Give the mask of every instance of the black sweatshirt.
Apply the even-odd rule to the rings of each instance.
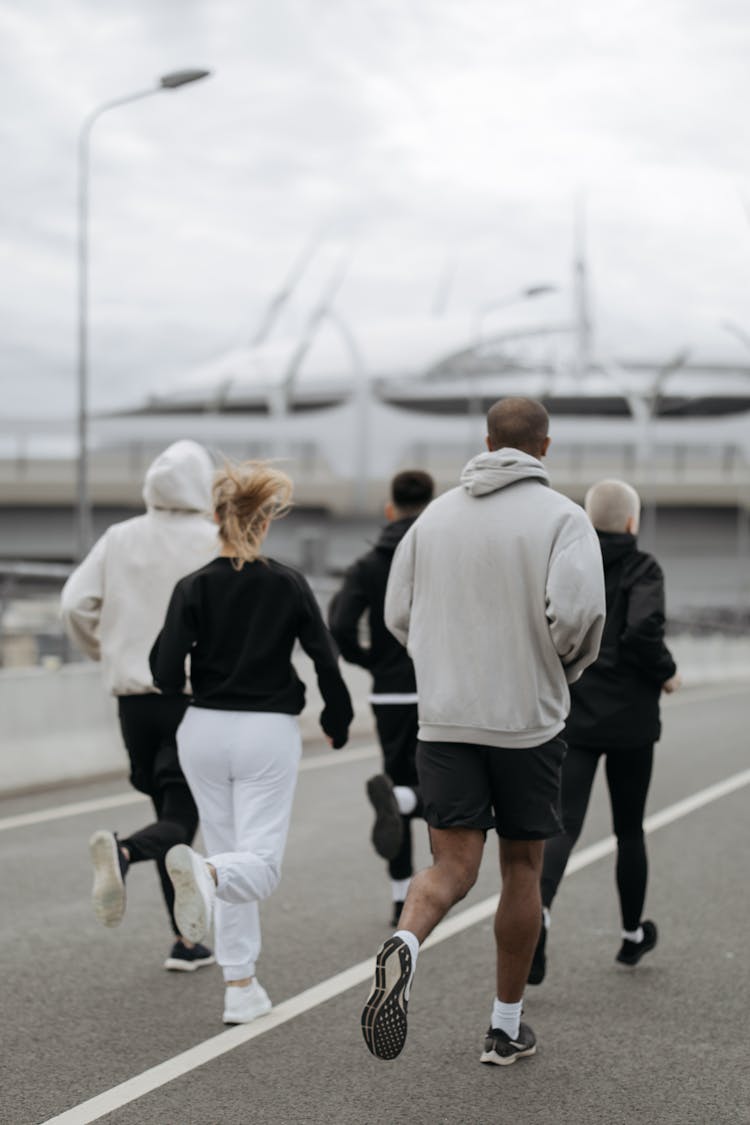
[[[665,616],[663,571],[652,556],[638,549],[635,537],[629,534],[599,532],[604,568],[606,599],[606,620],[598,658],[571,687],[571,708],[566,727],[566,738],[570,744],[607,750],[649,744],[658,740],[660,733],[660,698],[662,684],[675,674],[676,665],[664,641]]]
[[[406,650],[387,629],[384,622],[384,602],[389,573],[396,548],[417,517],[406,517],[387,524],[373,549],[356,561],[346,573],[343,585],[330,604],[328,618],[331,631],[345,660],[370,670],[373,678],[373,692],[416,693],[416,681],[412,662]],[[370,647],[364,648],[360,645],[358,634],[360,618],[369,611]]]
[[[337,747],[344,745],[353,713],[350,697],[338,667],[337,654],[310,587],[302,574],[271,559],[259,559],[236,570],[230,558],[220,557],[180,580],[173,591],[164,626],[152,649],[149,661],[155,685],[165,694],[180,694],[186,681],[185,658],[190,655],[190,674],[194,706],[212,709],[300,714],[305,704],[305,689],[290,660],[296,639],[314,663],[324,707],[320,717],[321,726]]]

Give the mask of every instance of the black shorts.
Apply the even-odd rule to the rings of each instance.
[[[529,748],[503,748],[463,743],[418,741],[417,768],[424,807],[424,818],[430,826],[441,829],[470,828],[486,831],[494,827],[499,836],[512,840],[546,839],[563,831],[560,801],[561,771],[567,743],[558,735],[541,746]]]

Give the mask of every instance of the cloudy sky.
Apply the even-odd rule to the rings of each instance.
[[[97,122],[92,142],[91,267],[92,402],[100,408],[183,385],[191,370],[250,340],[267,302],[304,246],[318,234],[322,246],[276,330],[278,339],[294,339],[338,262],[349,261],[337,305],[353,328],[371,371],[416,362],[426,335],[445,327],[429,317],[441,277],[452,276],[444,318],[473,332],[479,308],[532,284],[556,284],[560,292],[492,314],[498,332],[531,318],[562,322],[570,316],[575,200],[584,199],[596,348],[607,356],[667,358],[686,345],[699,358],[747,359],[749,354],[721,323],[730,320],[750,332],[750,196],[748,112],[750,101],[750,18],[743,0],[566,0],[197,0],[23,0],[0,0],[2,176],[0,341],[3,414],[72,413],[75,407],[75,144],[81,121],[100,102],[147,88],[164,72],[190,66],[211,67],[211,79],[113,110]],[[323,336],[310,368],[337,346]]]

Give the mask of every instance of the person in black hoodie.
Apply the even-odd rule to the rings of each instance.
[[[581,832],[599,759],[604,756],[617,848],[616,879],[622,922],[622,943],[615,960],[632,967],[657,944],[657,928],[651,920],[642,920],[648,872],[643,819],[652,770],[654,744],[660,738],[660,695],[677,689],[680,681],[673,658],[665,643],[664,575],[656,560],[636,546],[641,502],[633,487],[618,480],[604,480],[589,488],[584,505],[600,539],[604,566],[607,616],[598,659],[585,670],[579,681],[571,686],[571,706],[565,732],[568,748],[562,775],[563,833],[546,841],[541,882],[544,921],[529,977],[529,983],[540,984],[546,972],[546,942],[551,907],[572,850]]]
[[[369,779],[366,792],[375,812],[372,840],[376,852],[388,861],[393,903],[392,925],[397,925],[413,871],[411,819],[422,815],[415,761],[418,727],[416,683],[413,664],[406,651],[385,626],[383,613],[386,587],[395,549],[408,530],[434,496],[434,481],[430,475],[417,469],[399,472],[391,482],[391,499],[385,508],[387,522],[376,545],[349,568],[342,587],[329,606],[329,626],[345,660],[367,669],[373,677],[370,701],[383,754],[383,773]],[[359,625],[364,614],[369,613],[370,644],[366,648],[360,643]]]
[[[222,470],[214,481],[213,498],[221,548],[218,558],[180,580],[174,589],[163,628],[149,656],[155,686],[167,697],[183,692],[188,657],[193,698],[177,731],[178,758],[196,801],[208,857],[201,856],[185,844],[177,844],[166,854],[166,866],[175,891],[174,915],[182,935],[198,942],[215,916],[216,955],[226,982],[223,1020],[230,1024],[248,1023],[270,1009],[271,1001],[254,974],[261,944],[258,904],[274,891],[279,882],[301,752],[300,735],[296,717],[304,707],[305,689],[290,660],[296,640],[312,659],[324,704],[319,723],[334,749],[345,745],[352,716],[351,699],[338,667],[338,656],[308,583],[300,573],[260,554],[271,520],[281,514],[291,499],[292,481],[271,466],[250,462]]]

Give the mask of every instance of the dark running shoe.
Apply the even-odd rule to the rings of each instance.
[[[210,949],[199,943],[194,944],[192,948],[188,948],[180,941],[175,941],[169,956],[164,963],[164,968],[168,970],[190,972],[215,963],[215,957]]]
[[[407,1034],[407,1012],[412,973],[412,959],[410,949],[402,939],[393,936],[383,944],[376,955],[376,965],[372,991],[363,1010],[361,1020],[362,1032],[368,1049],[379,1059],[388,1060],[396,1058],[403,1049]]]
[[[652,921],[648,920],[641,923],[644,934],[643,940],[637,943],[624,938],[621,947],[616,956],[616,962],[629,966],[635,966],[643,956],[654,948],[658,941],[657,927]]]
[[[126,904],[125,878],[129,865],[122,852],[115,834],[104,830],[94,832],[89,841],[89,850],[94,872],[94,880],[91,895],[92,904],[97,918],[104,926],[111,927],[119,925],[125,912]]]
[[[546,951],[547,929],[543,923],[534,953],[528,977],[528,983],[532,985],[537,985],[543,982],[546,972]]]
[[[504,1031],[490,1027],[485,1040],[484,1050],[480,1058],[481,1063],[503,1066],[512,1064],[519,1058],[531,1056],[536,1053],[536,1041],[534,1033],[528,1025],[521,1022],[517,1038],[513,1041]]]
[[[391,860],[398,854],[403,838],[403,823],[390,778],[383,774],[373,776],[367,782],[366,787],[367,795],[375,811],[376,816],[371,835],[372,842],[376,852],[384,859]]]
[[[395,928],[398,928],[401,914],[404,906],[404,901],[393,901],[393,911],[390,924]]]

